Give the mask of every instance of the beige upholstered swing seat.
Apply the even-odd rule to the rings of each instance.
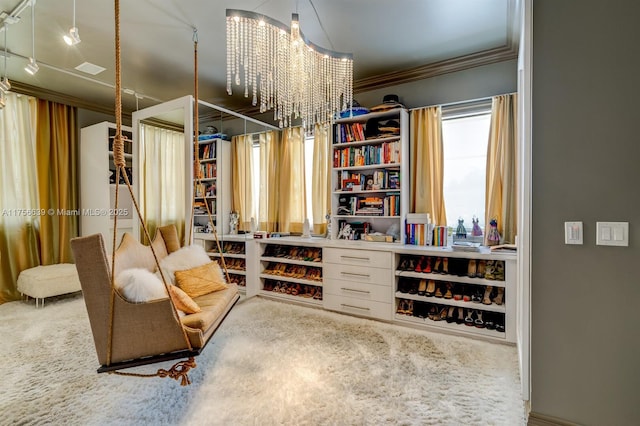
[[[133,303],[126,301],[116,290],[114,306],[111,363],[107,366],[108,339],[110,315],[111,267],[101,234],[72,239],[71,244],[91,326],[98,358],[102,368],[97,371],[107,371],[119,364],[139,365],[149,363],[139,359],[151,358],[159,360],[196,355],[202,350],[240,296],[236,284],[229,283],[227,289],[201,296],[194,299],[202,309],[200,313],[186,315],[180,319],[175,318],[169,298],[143,303]],[[151,248],[140,244],[130,234],[125,234],[115,254],[116,277],[120,271],[130,268],[145,268],[153,272],[156,268]],[[177,232],[173,225],[158,228],[152,244],[159,260],[180,248]],[[193,348],[190,352],[184,339],[183,328]]]

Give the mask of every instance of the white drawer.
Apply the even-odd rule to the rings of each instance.
[[[353,315],[357,315],[386,320],[391,320],[393,308],[391,303],[385,303],[369,300],[364,300],[330,294],[323,294],[323,304],[325,309],[331,310]]]
[[[323,277],[326,279],[331,279],[348,282],[355,282],[380,285],[385,286],[391,286],[393,282],[393,274],[391,269],[384,269],[360,266],[355,266],[340,264],[330,264],[324,263],[323,270]]]
[[[355,249],[331,248],[332,247],[323,249],[323,263],[336,263],[340,264],[366,266],[380,268],[391,268],[392,262],[392,252]]]
[[[386,286],[366,284],[355,282],[348,282],[340,280],[328,279],[325,277],[323,284],[323,293],[333,295],[350,297],[362,300],[372,300],[386,303],[390,303],[393,299],[393,293],[391,285]]]

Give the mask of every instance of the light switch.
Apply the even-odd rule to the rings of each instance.
[[[628,235],[628,222],[596,222],[596,245],[622,246],[629,246]]]
[[[576,221],[572,222],[565,222],[565,244],[583,244],[583,226],[582,222]]]

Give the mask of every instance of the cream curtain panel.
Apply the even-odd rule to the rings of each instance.
[[[0,303],[20,298],[16,288],[17,277],[21,271],[36,266],[73,261],[69,241],[78,234],[77,158],[78,138],[76,127],[77,109],[64,105],[14,93],[6,93],[6,107],[0,111],[0,186],[2,190],[0,194]]]
[[[160,128],[142,123],[141,127],[139,168],[141,177],[139,201],[143,217],[150,235],[153,239],[157,227],[175,223],[180,241],[182,241],[185,234],[185,205],[187,196],[191,199],[191,194],[185,194],[185,182],[186,176],[184,138],[183,133],[172,130]]]
[[[331,165],[329,161],[330,155],[330,125],[326,124],[316,124],[314,130],[314,149],[313,153],[312,188],[312,200],[313,234],[322,234],[326,233],[327,221],[325,217],[330,211],[331,173]]]
[[[302,127],[295,127],[282,130],[280,166],[278,176],[279,180],[278,213],[278,231],[289,232],[301,233],[303,229],[303,224],[306,217],[306,191],[304,167],[304,131]]]
[[[0,112],[0,180],[0,208],[3,212],[0,216],[0,303],[20,299],[16,287],[17,277],[22,270],[39,265],[38,242],[37,236],[39,216],[27,214],[31,212],[40,212],[39,208],[36,159],[36,128],[37,102],[35,98],[8,92],[6,96],[6,106]]]
[[[487,231],[489,227],[489,221],[493,218],[497,219],[498,230],[504,242],[509,243],[514,243],[517,230],[517,182],[518,178],[517,161],[517,94],[507,94],[492,98],[492,113],[487,156],[486,197],[485,210]]]
[[[253,146],[251,135],[238,135],[231,138],[232,180],[232,211],[238,213],[239,217],[238,230],[250,232],[250,221],[252,217],[256,217],[256,208],[252,184],[254,179],[253,174],[254,169]]]
[[[417,213],[429,213],[434,224],[441,226],[446,226],[446,214],[443,190],[443,181],[444,165],[441,118],[441,107],[436,106],[413,110],[410,114],[411,127],[410,132],[410,185],[411,189],[410,200],[410,211]]]
[[[272,232],[278,230],[279,186],[280,161],[281,153],[281,132],[275,131],[268,131],[259,134],[259,172],[257,177],[259,186],[259,196],[257,197],[258,219],[258,228],[263,231]]]

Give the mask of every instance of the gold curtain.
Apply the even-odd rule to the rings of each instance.
[[[150,235],[152,239],[157,227],[169,224],[175,224],[181,242],[185,234],[186,215],[185,211],[186,197],[191,198],[191,194],[185,194],[185,181],[186,177],[184,136],[182,132],[142,124],[141,128],[139,168],[141,177],[139,199],[144,220]],[[146,242],[145,237],[141,239]]]
[[[330,189],[331,174],[329,158],[330,146],[330,125],[326,124],[316,124],[314,130],[314,146],[313,159],[312,182],[312,202],[313,234],[325,234],[327,226],[327,221],[325,217],[329,213],[331,187]]]
[[[253,188],[252,184],[253,180],[253,145],[251,135],[232,136],[231,143],[232,179],[232,211],[238,213],[239,217],[238,230],[248,232],[250,229],[250,223],[251,217],[255,217],[255,212]]]
[[[410,185],[411,189],[410,200],[410,211],[417,213],[429,213],[434,224],[446,227],[446,214],[443,190],[443,177],[444,169],[441,114],[441,108],[438,106],[413,110],[410,114],[411,127],[410,132]]]
[[[514,243],[517,230],[517,103],[516,93],[494,97],[492,101],[492,113],[487,158],[485,215],[486,230],[489,230],[489,221],[493,218],[497,219],[499,233],[505,243]]]
[[[39,207],[49,213],[40,217],[39,245],[40,249],[40,264],[45,265],[59,263],[73,263],[73,258],[69,240],[78,235],[78,217],[76,213],[78,208],[77,155],[78,150],[77,111],[74,107],[43,100],[37,100],[36,151],[38,182]]]
[[[6,105],[0,112],[0,186],[0,207],[1,211],[0,220],[0,303],[20,299],[15,285],[19,274],[23,270],[39,265],[39,252],[37,232],[39,215],[28,213],[40,212],[37,193],[36,140],[36,128],[37,102],[35,98],[9,92],[5,95]]]
[[[282,131],[280,164],[279,171],[278,227],[278,231],[301,233],[303,229],[303,224],[306,217],[306,191],[304,167],[304,131],[302,127],[286,128]]]
[[[278,228],[279,218],[279,180],[281,168],[280,158],[282,149],[281,139],[281,132],[277,131],[269,131],[259,134],[259,148],[260,156],[259,175],[258,179],[259,185],[259,195],[257,200],[259,229],[267,232],[282,231]]]

